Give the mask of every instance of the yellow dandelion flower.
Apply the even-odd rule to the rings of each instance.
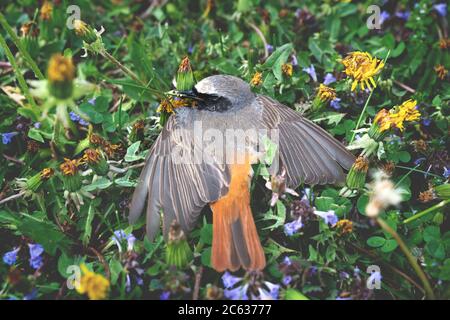
[[[287,76],[292,77],[293,73],[293,67],[291,63],[284,63],[282,66],[282,72]]]
[[[262,73],[260,72],[255,72],[255,73],[252,78],[250,82],[251,85],[254,86],[260,86],[258,85],[262,84]]]
[[[379,73],[384,66],[384,62],[378,59],[372,57],[369,53],[360,51],[350,53],[341,61],[345,68],[345,73],[353,79],[351,90],[355,91],[359,83],[361,89],[363,90],[367,87],[370,91],[377,86],[373,77]]]
[[[400,106],[394,108],[389,111],[384,109],[380,110],[373,121],[378,124],[380,132],[382,132],[394,127],[398,128],[401,132],[405,129],[403,124],[406,120],[409,122],[419,120],[421,115],[417,108],[417,101],[410,99],[401,104]]]
[[[160,104],[157,109],[157,112],[161,112],[164,111],[168,113],[173,113],[176,108],[189,106],[189,102],[185,99],[175,98],[176,99],[171,98],[169,99],[165,99],[160,102]]]
[[[82,164],[84,162],[80,159],[72,159],[64,158],[64,162],[60,165],[60,169],[64,176],[74,176],[78,171],[78,166]]]
[[[83,159],[84,161],[90,164],[97,164],[100,160],[101,159],[100,156],[101,156],[99,151],[95,149],[93,149],[89,148],[91,149],[86,149],[84,152]]]
[[[44,1],[44,2],[40,10],[40,16],[42,20],[50,20],[52,16],[53,9],[53,5],[48,1]]]
[[[60,54],[55,54],[50,59],[47,72],[48,72],[48,78],[50,82],[63,82],[72,81],[75,76],[75,68],[71,58],[67,58]]]
[[[40,173],[40,177],[43,179],[48,179],[52,177],[54,173],[54,170],[51,168],[44,168]]]
[[[335,226],[339,233],[339,235],[342,235],[351,233],[353,230],[353,222],[347,219],[342,219],[337,222]]]
[[[95,273],[90,270],[83,264],[80,266],[83,274],[80,280],[80,283],[76,287],[77,292],[81,294],[87,294],[90,300],[101,300],[106,298],[109,290],[110,284],[108,280],[104,276]]]
[[[444,80],[446,77],[448,73],[448,71],[443,65],[439,64],[434,67],[434,69],[439,79]]]
[[[323,102],[331,101],[335,99],[336,97],[336,93],[335,89],[334,89],[322,84],[319,85],[317,96],[318,94],[319,99]]]

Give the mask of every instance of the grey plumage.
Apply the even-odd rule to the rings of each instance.
[[[176,109],[175,114],[171,116],[149,153],[131,202],[129,219],[132,224],[140,217],[147,199],[147,235],[152,239],[159,229],[161,209],[164,215],[163,228],[166,234],[173,219],[177,220],[185,232],[190,231],[194,226],[203,207],[209,203],[216,201],[227,194],[230,181],[230,168],[222,159],[218,159],[214,154],[206,154],[207,162],[176,164],[171,155],[172,150],[177,148],[187,153],[204,150],[205,145],[195,140],[194,125],[195,121],[201,121],[204,130],[212,128],[224,133],[226,129],[279,129],[280,137],[279,151],[281,164],[287,171],[287,184],[291,187],[296,187],[302,183],[313,184],[342,183],[345,177],[342,168],[349,169],[354,161],[354,156],[341,144],[319,126],[304,118],[293,110],[268,97],[254,94],[247,83],[236,77],[219,75],[205,78],[196,85],[196,89],[199,94],[212,95],[220,99],[221,108],[215,108],[214,102],[195,108],[185,107]],[[237,226],[233,228],[233,234],[239,238],[241,232]]]

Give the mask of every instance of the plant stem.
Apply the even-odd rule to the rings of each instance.
[[[9,61],[17,77],[18,82],[21,89],[23,93],[32,107],[36,107],[35,101],[34,100],[30,93],[29,89],[23,76],[20,70],[12,53],[7,45],[5,40],[1,34],[0,35],[0,46],[2,46]]]
[[[144,86],[146,86],[146,83],[139,79],[137,75],[128,68],[121,63],[115,58],[105,50],[100,51],[100,53],[101,55],[110,61],[122,70],[125,74],[129,75],[132,79]]]
[[[383,219],[377,217],[377,221],[381,228],[392,236],[396,241],[412,267],[420,279],[422,283],[426,293],[427,298],[434,300],[435,296],[427,277],[417,262],[416,258],[412,254],[406,245],[395,230],[390,227]]]
[[[24,59],[28,64],[36,76],[39,80],[44,80],[45,78],[44,76],[33,59],[29,54],[22,44],[20,40],[15,33],[7,21],[2,13],[0,13],[0,23],[7,32],[18,49],[24,58]]]
[[[349,143],[350,144],[352,143],[356,135],[356,129],[357,131],[361,123],[369,102],[373,94],[375,88],[373,88],[370,93],[366,101],[362,111],[359,117],[352,135],[351,139]],[[390,54],[390,49],[387,54],[385,60],[384,58],[383,63],[387,63],[386,62]]]
[[[424,210],[408,218],[403,221],[403,224],[406,224],[416,220],[426,215],[427,214],[443,207],[450,202],[450,199],[446,199],[448,200],[444,200],[435,205]]]

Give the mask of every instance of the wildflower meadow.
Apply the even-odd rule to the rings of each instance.
[[[439,0],[397,1],[311,1],[239,0],[235,1],[41,0],[5,0],[0,3],[0,300],[8,300],[358,300],[401,300],[450,299],[449,156],[450,55],[449,16],[447,2]],[[279,145],[264,140],[267,160],[251,163],[251,174],[241,193],[230,191],[222,211],[235,204],[228,198],[248,196],[250,208],[245,213],[253,217],[263,252],[253,264],[236,247],[232,248],[244,268],[221,268],[215,247],[228,239],[213,222],[221,197],[212,198],[213,189],[225,188],[216,181],[195,199],[190,192],[220,170],[207,167],[174,185],[166,181],[181,177],[167,166],[151,170],[162,142],[175,126],[173,119],[193,109],[221,113],[247,98],[230,99],[218,93],[206,94],[195,84],[212,75],[231,75],[243,80],[253,96],[263,95],[291,109],[288,113],[311,121],[309,137],[322,128],[332,136],[311,144],[292,131],[280,136],[280,146],[289,139],[293,144],[289,151],[301,179],[296,179],[288,167],[272,173],[268,167],[278,155]],[[346,168],[339,154],[321,153],[320,147],[340,144],[355,157]],[[330,158],[339,162],[339,179],[325,179],[314,171],[315,166],[331,171]],[[258,121],[238,110],[232,120],[249,126]],[[129,217],[131,210],[141,205],[148,215]],[[143,189],[148,204],[132,202]],[[225,89],[233,98],[238,89],[225,84]],[[173,220],[167,207],[162,208],[170,194]],[[138,184],[148,171],[150,182]],[[230,188],[235,185],[234,175],[225,185]],[[167,178],[153,179],[157,173]],[[151,200],[157,189],[158,200]]]

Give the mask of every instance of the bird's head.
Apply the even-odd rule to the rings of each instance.
[[[170,94],[183,98],[187,98],[197,100],[199,109],[208,109],[216,111],[224,111],[229,109],[247,105],[255,98],[255,94],[250,89],[249,84],[239,78],[228,75],[215,75],[203,79],[196,84],[192,90],[186,91],[171,90]]]

